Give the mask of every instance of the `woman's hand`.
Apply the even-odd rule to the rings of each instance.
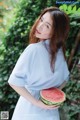
[[[41,108],[46,109],[54,109],[59,108],[57,107],[46,105],[41,101],[36,99],[28,92],[26,88],[13,85],[10,85],[15,91],[26,99],[28,100],[33,104]]]
[[[38,100],[36,106],[37,106],[44,109],[54,109],[59,108],[59,106],[55,106],[55,107],[52,105],[47,105],[42,102],[43,101]]]

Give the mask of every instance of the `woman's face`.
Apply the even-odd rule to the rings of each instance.
[[[52,34],[52,30],[53,22],[51,18],[51,16],[49,12],[46,12],[40,19],[38,24],[36,28],[35,35],[35,36],[41,40],[47,39],[51,38]]]

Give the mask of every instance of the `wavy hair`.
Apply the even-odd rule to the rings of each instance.
[[[39,38],[37,38],[34,36],[36,28],[39,22],[39,21],[43,15],[47,12],[49,12],[53,21],[53,27],[52,36],[50,40],[49,46],[50,48],[51,61],[51,65],[52,67],[55,62],[56,54],[56,53],[58,50],[58,49],[62,47],[63,52],[64,56],[65,60],[66,59],[65,54],[66,47],[65,44],[65,40],[67,39],[69,31],[69,18],[67,14],[58,8],[56,7],[49,7],[47,8],[46,8],[42,11],[40,15],[32,27],[31,31],[30,32],[30,36],[29,43],[35,43],[39,42]]]

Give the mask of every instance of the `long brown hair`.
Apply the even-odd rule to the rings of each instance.
[[[40,19],[41,19],[42,16],[47,12],[49,12],[53,21],[53,29],[52,33],[53,33],[51,38],[50,41],[49,45],[50,47],[51,62],[51,65],[52,67],[55,61],[56,55],[56,51],[57,53],[58,49],[62,47],[63,53],[65,58],[66,58],[65,55],[65,49],[66,51],[65,46],[65,40],[67,39],[69,31],[69,19],[68,15],[59,9],[60,8],[54,7],[50,7],[45,9],[44,9],[41,14],[38,18],[35,23],[32,27],[31,31],[30,32],[30,39],[29,43],[37,43],[39,39],[34,36],[35,31]]]

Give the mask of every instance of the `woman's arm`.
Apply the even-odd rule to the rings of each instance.
[[[10,83],[10,85],[18,94],[22,96],[33,104],[37,103],[37,99],[36,99],[33,97],[32,96],[25,87],[18,86],[12,85]]]
[[[46,105],[42,102],[41,101],[34,98],[28,91],[25,87],[21,87],[10,84],[9,84],[19,95],[23,96],[23,97],[34,105],[36,105],[38,107],[46,109],[55,109],[55,107]]]

